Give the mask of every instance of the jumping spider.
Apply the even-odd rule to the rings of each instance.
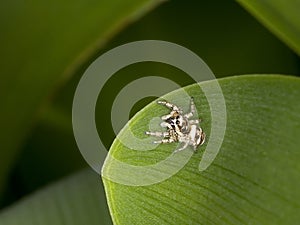
[[[174,153],[181,151],[187,148],[189,145],[193,147],[194,152],[196,152],[198,146],[202,145],[205,141],[205,134],[199,125],[200,119],[189,120],[194,114],[196,110],[193,98],[191,98],[190,107],[190,112],[183,114],[182,109],[175,105],[169,102],[165,101],[158,101],[157,103],[165,106],[171,110],[170,113],[161,117],[163,121],[160,125],[168,130],[164,132],[153,132],[147,131],[146,134],[152,136],[159,137],[163,137],[163,139],[153,143],[161,143],[163,144],[177,142],[184,143],[184,145],[178,149],[175,150]]]

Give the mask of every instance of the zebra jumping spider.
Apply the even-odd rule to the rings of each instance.
[[[194,152],[196,152],[198,146],[202,145],[205,141],[205,134],[199,124],[201,120],[199,119],[190,119],[194,114],[196,110],[193,98],[191,98],[190,107],[190,111],[184,115],[182,109],[175,105],[169,102],[165,101],[158,101],[157,103],[165,106],[171,110],[170,113],[161,117],[163,121],[160,125],[168,130],[164,132],[152,132],[150,131],[144,132],[148,135],[158,137],[163,137],[163,140],[154,141],[154,143],[161,143],[163,144],[177,142],[184,143],[183,146],[175,150],[174,153],[181,151],[187,148],[189,145],[193,147]]]

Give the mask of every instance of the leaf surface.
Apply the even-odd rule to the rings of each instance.
[[[179,172],[167,179],[159,183],[143,186],[128,186],[108,179],[107,175],[114,174],[115,165],[108,160],[103,170],[107,176],[103,178],[111,214],[115,224],[295,224],[299,222],[300,198],[299,186],[300,182],[300,137],[300,79],[295,77],[275,75],[252,75],[231,77],[219,80],[226,102],[227,120],[226,133],[220,150],[212,164],[205,171],[199,171],[199,164],[209,142],[217,141],[211,138],[211,109],[216,109],[217,101],[210,108],[205,96],[197,84],[185,87],[190,96],[194,97],[199,116],[203,120],[201,126],[207,135],[207,141]],[[158,163],[170,156],[177,144],[159,145],[155,150],[147,151],[138,151],[130,149],[116,138],[110,150],[111,156],[123,163],[134,165],[140,168]],[[153,102],[135,115],[129,123],[128,127],[122,130],[119,136],[126,136],[130,129],[136,136],[141,138],[145,137],[144,132],[149,129],[148,125],[153,117],[161,116],[168,113],[167,109]],[[178,90],[163,97],[179,105],[189,104],[182,100]],[[127,174],[122,174],[132,181],[142,181],[150,174],[145,174],[141,177],[132,177]],[[209,90],[216,81],[199,83],[203,90]],[[218,98],[218,93],[211,92],[209,97]],[[187,149],[179,154],[188,154],[193,150]]]

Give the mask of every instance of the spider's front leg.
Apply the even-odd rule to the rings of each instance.
[[[168,115],[161,116],[161,119],[165,121],[166,121],[172,117],[174,116],[171,114],[166,114]],[[166,126],[165,125],[165,127],[166,127]]]
[[[182,112],[182,110],[177,106],[176,105],[166,101],[162,100],[158,101],[157,102],[157,103],[165,106],[171,110],[174,111]]]
[[[169,135],[170,137],[169,132],[154,132],[146,131],[145,134],[148,135],[158,137],[169,137]]]
[[[171,124],[166,122],[163,122],[159,125],[164,128],[173,129]]]
[[[190,112],[184,115],[186,118],[189,118],[193,116],[196,111],[196,109],[193,97],[191,97],[190,104]]]

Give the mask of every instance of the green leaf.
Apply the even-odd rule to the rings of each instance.
[[[300,54],[300,15],[299,11],[300,5],[300,0],[292,0],[288,1],[280,0],[236,0],[251,13],[283,41],[287,44],[299,54]]]
[[[199,163],[206,153],[207,143],[219,141],[211,135],[211,111],[205,96],[197,84],[183,88],[194,97],[199,116],[203,120],[201,126],[207,135],[207,142],[199,148],[197,153],[193,154],[190,148],[174,155],[178,158],[178,164],[182,163],[180,155],[193,155],[183,169],[170,178],[155,184],[143,186],[130,186],[112,180],[106,176],[115,175],[116,168],[113,161],[107,160],[103,170],[103,179],[111,215],[115,224],[297,224],[300,219],[300,193],[299,189],[300,181],[300,106],[299,102],[300,92],[300,79],[295,77],[275,75],[253,75],[231,77],[219,80],[226,102],[227,118],[226,133],[220,150],[212,164],[205,171],[199,171]],[[140,168],[160,162],[168,157],[177,148],[175,144],[159,145],[156,149],[149,151],[136,151],[128,148],[117,138],[110,149],[111,157],[125,163],[137,166],[130,174],[122,174],[131,182],[144,182],[150,174],[144,174],[145,178],[131,176]],[[141,138],[146,138],[144,132],[149,129],[148,125],[153,117],[161,116],[168,113],[167,109],[153,102],[135,115],[129,123],[128,127],[122,130],[119,136],[126,137],[131,130],[135,135]],[[182,99],[181,92],[177,90],[163,97],[171,100],[179,105],[190,104]],[[202,90],[210,90],[217,80],[200,83]],[[220,97],[218,93],[209,93],[210,97],[216,99]],[[218,110],[220,103],[216,102],[211,107]],[[156,177],[165,171],[153,171]],[[221,116],[218,120],[224,120]]]
[[[85,224],[94,225],[106,225],[111,224],[111,220],[109,214],[102,184],[99,177],[94,171],[89,170],[85,170],[64,180],[52,185],[25,198],[18,203],[3,211],[0,215],[0,225],[14,225],[18,224],[27,225],[58,225],[62,224],[67,225],[81,225]]]
[[[60,85],[70,76],[102,46],[106,43],[109,38],[127,24],[136,19],[160,1],[153,0],[141,0],[93,1],[39,1],[35,0],[28,2],[18,1],[2,1],[0,5],[1,49],[0,72],[1,76],[0,89],[0,100],[1,104],[0,117],[1,130],[0,137],[0,156],[1,160],[0,169],[0,189],[2,189],[5,178],[17,154],[17,150],[29,131],[40,106],[50,95]]]

